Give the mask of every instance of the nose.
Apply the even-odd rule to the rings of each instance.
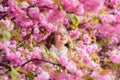
[[[61,36],[64,37],[66,35],[63,33],[61,33]]]

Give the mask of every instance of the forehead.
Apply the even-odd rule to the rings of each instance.
[[[58,29],[54,32],[67,32],[65,28],[56,28]]]

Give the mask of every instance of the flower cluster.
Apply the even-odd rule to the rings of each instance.
[[[120,76],[120,60],[119,55],[120,57],[120,0],[0,0],[0,73],[1,75],[0,80],[95,80],[118,80]],[[58,58],[51,54],[44,44],[46,39],[49,35],[57,30],[57,25],[64,25],[70,37],[72,47],[70,51],[68,51],[68,55],[63,55]]]

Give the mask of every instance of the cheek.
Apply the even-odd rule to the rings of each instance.
[[[60,37],[59,36],[55,36],[54,39],[55,43],[57,41],[59,41]]]

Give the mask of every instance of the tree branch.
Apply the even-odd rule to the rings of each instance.
[[[55,62],[48,61],[41,59],[36,58],[29,60],[21,65],[21,67],[25,66],[26,64],[33,61],[37,61],[49,63],[53,65],[56,65],[60,67],[64,68],[61,64],[53,63]]]
[[[11,67],[8,65],[1,62],[0,61],[0,66],[2,66],[8,69],[8,71],[11,71]]]

